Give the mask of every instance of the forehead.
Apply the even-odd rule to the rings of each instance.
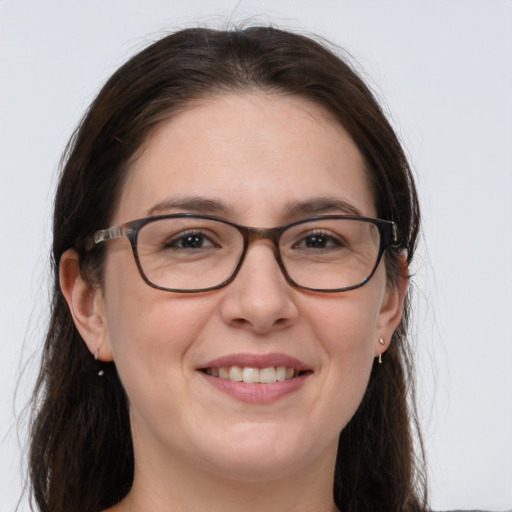
[[[375,212],[362,156],[345,129],[324,109],[304,99],[274,94],[247,94],[220,94],[195,104],[172,119],[161,124],[152,134],[138,159],[133,163],[121,193],[116,221],[121,222],[157,213],[184,209],[193,210],[201,204],[201,211],[218,206],[226,211],[213,211],[204,213],[221,214],[241,222],[270,226],[277,222],[287,221],[293,204],[319,199],[351,205],[354,211],[345,211],[374,217]]]

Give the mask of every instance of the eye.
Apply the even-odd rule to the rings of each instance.
[[[315,231],[316,232],[305,233],[293,246],[294,248],[315,249],[336,249],[343,248],[345,245],[342,239],[338,236],[331,232]]]
[[[191,231],[182,232],[178,234],[174,235],[165,242],[164,248],[181,249],[198,249],[210,247],[219,247],[203,232],[195,230]]]

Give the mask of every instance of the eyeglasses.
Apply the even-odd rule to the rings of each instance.
[[[137,266],[144,281],[152,287],[166,291],[187,293],[202,292],[221,288],[234,280],[242,265],[249,245],[256,240],[267,239],[273,243],[275,258],[288,282],[293,286],[301,289],[323,292],[340,292],[354,289],[364,285],[373,275],[385,250],[397,241],[397,227],[394,222],[378,219],[356,216],[330,215],[315,216],[272,228],[257,228],[242,226],[225,219],[212,216],[186,213],[148,217],[98,231],[93,235],[95,244],[125,236],[129,239]]]

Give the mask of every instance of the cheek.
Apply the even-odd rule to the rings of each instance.
[[[169,343],[187,333],[193,334],[195,326],[200,323],[201,315],[197,317],[197,308],[193,308],[193,301],[188,301],[181,296],[150,287],[142,278],[135,263],[131,249],[125,244],[109,253],[105,267],[105,294],[106,312],[109,334],[114,350],[120,353],[125,350],[146,351],[156,345],[171,346],[177,343]]]
[[[378,316],[378,302],[375,298],[379,293],[370,293],[366,290],[360,289],[338,297],[330,296],[311,302],[308,308],[302,310],[308,312],[305,320],[313,329],[318,349],[321,353],[322,369],[322,400],[317,402],[319,420],[317,424],[325,426],[329,423],[331,431],[337,435],[347,424],[359,406],[367,386],[374,359],[376,324]]]
[[[107,307],[108,330],[116,363],[130,363],[130,361],[152,363],[157,367],[162,358],[168,359],[168,363],[174,365],[180,364],[185,357],[189,348],[198,337],[203,326],[209,317],[208,310],[197,302],[170,298],[167,293],[149,289],[149,293],[152,297],[145,293],[120,296],[110,302]]]
[[[369,300],[362,294],[358,297],[355,289],[352,296],[336,297],[328,297],[305,309],[306,321],[313,328],[315,337],[320,343],[325,352],[333,363],[341,361],[345,363],[356,359],[372,357],[375,339],[378,314],[378,308],[375,300]]]
[[[115,317],[116,321],[110,324],[110,333],[113,349],[114,362],[128,399],[132,428],[152,432],[151,437],[159,438],[172,435],[178,439],[183,435],[178,431],[183,430],[183,421],[177,421],[176,418],[187,418],[191,407],[185,397],[191,396],[190,377],[193,370],[190,362],[197,347],[206,314],[204,304],[201,308],[186,299],[174,298],[165,292],[163,298],[157,290],[152,290],[148,287],[150,293],[155,292],[153,300],[143,298],[144,292],[140,295],[135,294],[127,298],[120,298],[114,309],[121,314]]]
[[[129,396],[131,392],[138,393],[138,388],[146,390],[154,384],[166,382],[170,387],[174,380],[170,378],[173,372],[182,371],[186,363],[189,352],[211,314],[212,307],[211,302],[193,297],[178,295],[154,289],[145,283],[134,266],[120,258],[112,258],[105,271],[105,305],[108,335],[117,369]]]

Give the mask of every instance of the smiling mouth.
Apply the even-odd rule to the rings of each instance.
[[[282,381],[294,379],[308,372],[306,371],[301,371],[291,367],[281,366],[272,366],[261,368],[245,366],[232,366],[230,367],[215,367],[202,369],[201,371],[208,375],[235,382],[270,384]]]

